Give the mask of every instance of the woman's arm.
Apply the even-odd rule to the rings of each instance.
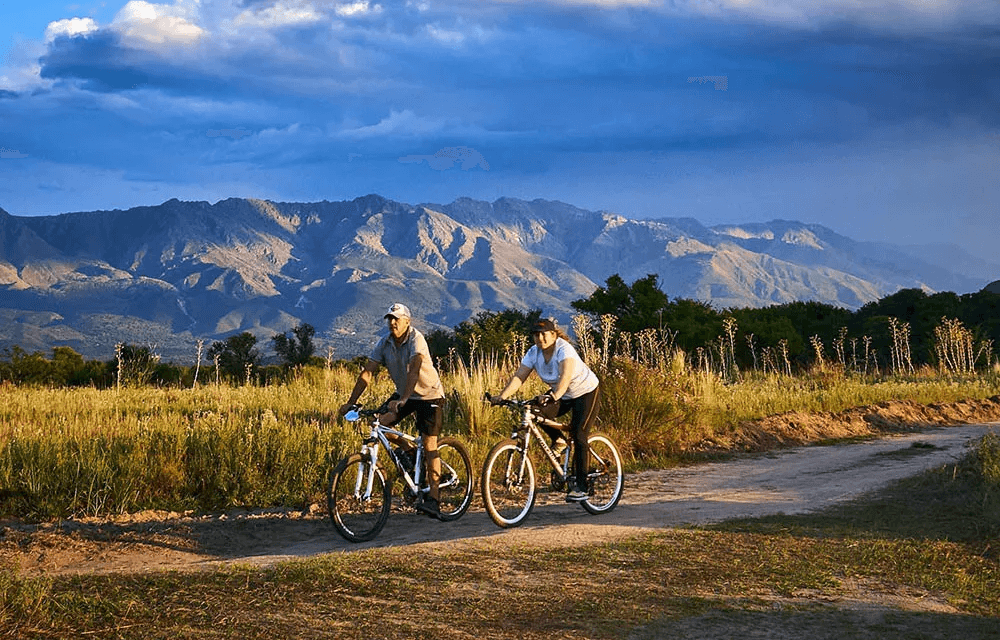
[[[495,403],[496,401],[507,399],[516,392],[531,373],[533,369],[522,364],[516,371],[502,392],[498,395],[491,397],[491,401]]]

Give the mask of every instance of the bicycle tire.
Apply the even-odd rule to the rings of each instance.
[[[511,438],[497,443],[486,456],[481,477],[481,491],[486,511],[495,524],[502,528],[511,528],[519,526],[529,515],[534,505],[536,497],[536,480],[534,466],[530,458],[521,450],[518,442]],[[523,474],[519,472],[523,465]]]
[[[381,466],[375,465],[371,496],[363,499],[357,495],[358,478],[361,477],[361,485],[365,484],[367,476],[372,464],[370,458],[356,453],[343,458],[330,473],[327,494],[327,503],[331,522],[340,535],[350,542],[362,542],[374,539],[386,524],[391,508],[391,483],[387,483]]]
[[[592,514],[598,514],[610,512],[618,503],[622,495],[624,487],[624,475],[621,456],[617,447],[608,435],[600,433],[593,433],[588,438],[590,472],[588,476],[588,498],[580,503],[585,510]]]
[[[452,521],[461,517],[470,507],[473,497],[474,474],[472,468],[471,458],[464,444],[456,438],[446,437],[438,440],[438,450],[442,466],[442,472],[439,484],[439,519],[443,521]]]

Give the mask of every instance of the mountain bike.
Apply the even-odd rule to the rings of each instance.
[[[329,473],[327,501],[330,518],[338,533],[352,543],[374,539],[386,524],[392,505],[392,480],[379,460],[379,454],[383,447],[403,484],[402,498],[405,505],[414,509],[429,493],[424,466],[425,452],[422,438],[382,425],[377,418],[387,409],[385,403],[377,409],[363,409],[357,404],[344,417],[355,424],[364,438],[359,452],[344,457]],[[442,473],[439,482],[439,520],[452,521],[462,516],[468,509],[472,501],[474,483],[470,456],[465,446],[454,437],[442,437],[437,440]],[[389,434],[409,445],[393,447],[388,438]]]
[[[481,477],[481,492],[486,510],[495,524],[502,528],[511,528],[521,525],[535,505],[538,488],[534,459],[547,460],[552,467],[551,478],[552,491],[566,491],[570,479],[575,477],[572,438],[566,437],[569,446],[557,454],[548,444],[540,425],[566,430],[566,425],[539,415],[534,410],[538,405],[532,400],[507,400],[497,403],[511,409],[519,418],[510,437],[496,444],[486,456]],[[585,490],[588,497],[579,504],[591,514],[607,513],[616,507],[621,497],[624,485],[624,475],[619,450],[610,437],[602,433],[592,433],[588,438],[590,472]],[[540,447],[542,456],[532,456],[532,447],[536,441]]]

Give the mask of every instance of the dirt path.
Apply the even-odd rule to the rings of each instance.
[[[561,546],[616,539],[659,528],[720,521],[728,518],[809,511],[870,492],[896,480],[959,459],[968,443],[997,426],[993,424],[930,428],[862,443],[791,448],[769,453],[748,454],[734,460],[628,475],[623,500],[613,513],[595,517],[563,501],[561,494],[543,495],[525,524],[516,530],[499,530],[484,513],[478,495],[472,509],[458,522],[442,523],[414,514],[394,511],[385,529],[375,541],[358,545],[342,541],[317,507],[312,513],[291,512],[241,513],[185,518],[176,514],[143,513],[118,521],[73,521],[37,526],[1,522],[0,557],[19,566],[26,575],[201,569],[234,562],[264,565],[287,559],[380,546],[467,544],[484,546],[518,544]]]

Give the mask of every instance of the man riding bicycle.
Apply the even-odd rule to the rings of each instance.
[[[411,312],[405,305],[398,303],[392,305],[384,317],[388,326],[388,333],[379,340],[362,370],[350,395],[348,402],[340,407],[340,415],[346,414],[363,394],[380,367],[385,365],[397,391],[388,403],[388,410],[379,417],[379,422],[385,426],[393,426],[410,414],[414,414],[416,426],[422,437],[426,454],[429,491],[428,497],[416,505],[417,510],[439,519],[439,485],[441,466],[437,445],[442,426],[444,399],[444,390],[430,355],[424,335],[411,326]],[[402,442],[395,442],[401,446],[407,446]]]

